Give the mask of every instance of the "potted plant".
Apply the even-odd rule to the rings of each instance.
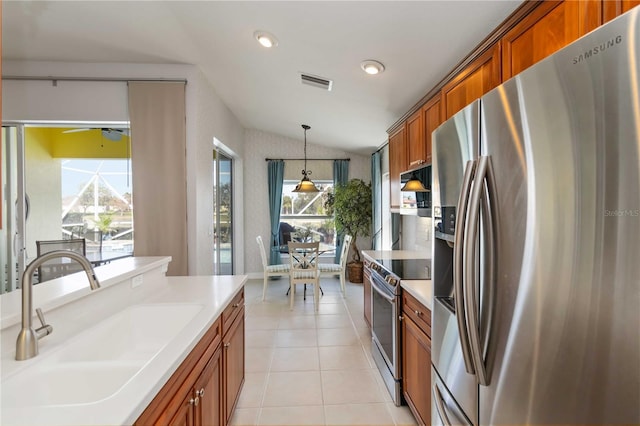
[[[360,252],[357,246],[357,239],[358,235],[369,236],[371,231],[372,213],[372,197],[371,186],[360,179],[352,179],[343,185],[337,185],[332,192],[325,193],[324,206],[328,215],[334,214],[335,225],[338,234],[348,234],[352,236],[352,259],[347,265],[350,281],[356,283],[363,283],[363,265]]]

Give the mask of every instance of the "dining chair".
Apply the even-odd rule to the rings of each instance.
[[[264,281],[263,286],[263,292],[262,301],[264,301],[266,296],[267,284],[269,277],[276,276],[289,276],[290,264],[279,264],[269,265],[267,258],[263,241],[261,236],[257,236],[256,240],[259,246],[263,267],[263,277]]]
[[[38,283],[65,276],[82,270],[81,264],[74,262],[68,262],[63,259],[57,258],[44,263],[38,269]],[[77,239],[57,240],[40,240],[36,241],[37,252],[37,256],[56,250],[69,250],[86,256],[86,240],[83,238],[75,238]]]
[[[343,241],[340,253],[339,263],[320,263],[318,266],[320,272],[320,276],[330,276],[339,275],[342,295],[345,298],[345,285],[346,265],[350,246],[353,238],[349,235],[345,235]]]
[[[290,277],[290,309],[293,310],[296,284],[305,284],[303,296],[306,301],[306,284],[313,284],[315,310],[319,311],[319,296],[320,290],[318,265],[319,253],[319,242],[309,243],[288,242],[289,253],[290,269],[289,275]]]

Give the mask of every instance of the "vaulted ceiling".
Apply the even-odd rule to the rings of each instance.
[[[442,1],[49,1],[6,1],[2,3],[2,54],[4,60],[43,60],[47,61],[193,64],[200,67],[219,95],[244,126],[298,139],[302,138],[301,123],[312,125],[308,142],[368,154],[386,141],[386,130],[436,84],[487,35],[518,7],[521,0]],[[332,91],[301,84],[300,72],[324,77],[333,81]],[[268,50],[259,45],[253,35],[256,30],[264,30],[274,34],[280,44]],[[375,58],[387,67],[382,74],[371,76],[361,71],[360,62]]]

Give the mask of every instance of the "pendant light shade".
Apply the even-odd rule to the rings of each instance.
[[[304,168],[302,172],[303,177],[300,182],[295,188],[292,192],[303,193],[316,193],[320,191],[315,185],[309,178],[308,176],[312,174],[311,170],[307,170],[307,165],[306,144],[307,146],[306,137],[306,133],[310,128],[310,126],[302,124],[302,128],[304,129]]]
[[[410,178],[401,189],[401,191],[406,192],[430,192],[422,183],[413,172]]]

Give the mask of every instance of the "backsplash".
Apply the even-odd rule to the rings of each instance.
[[[404,215],[406,216],[402,216],[402,223],[401,248],[405,250],[411,250],[426,251],[429,258],[431,254],[433,232],[432,227],[432,218],[428,217],[412,216]]]

